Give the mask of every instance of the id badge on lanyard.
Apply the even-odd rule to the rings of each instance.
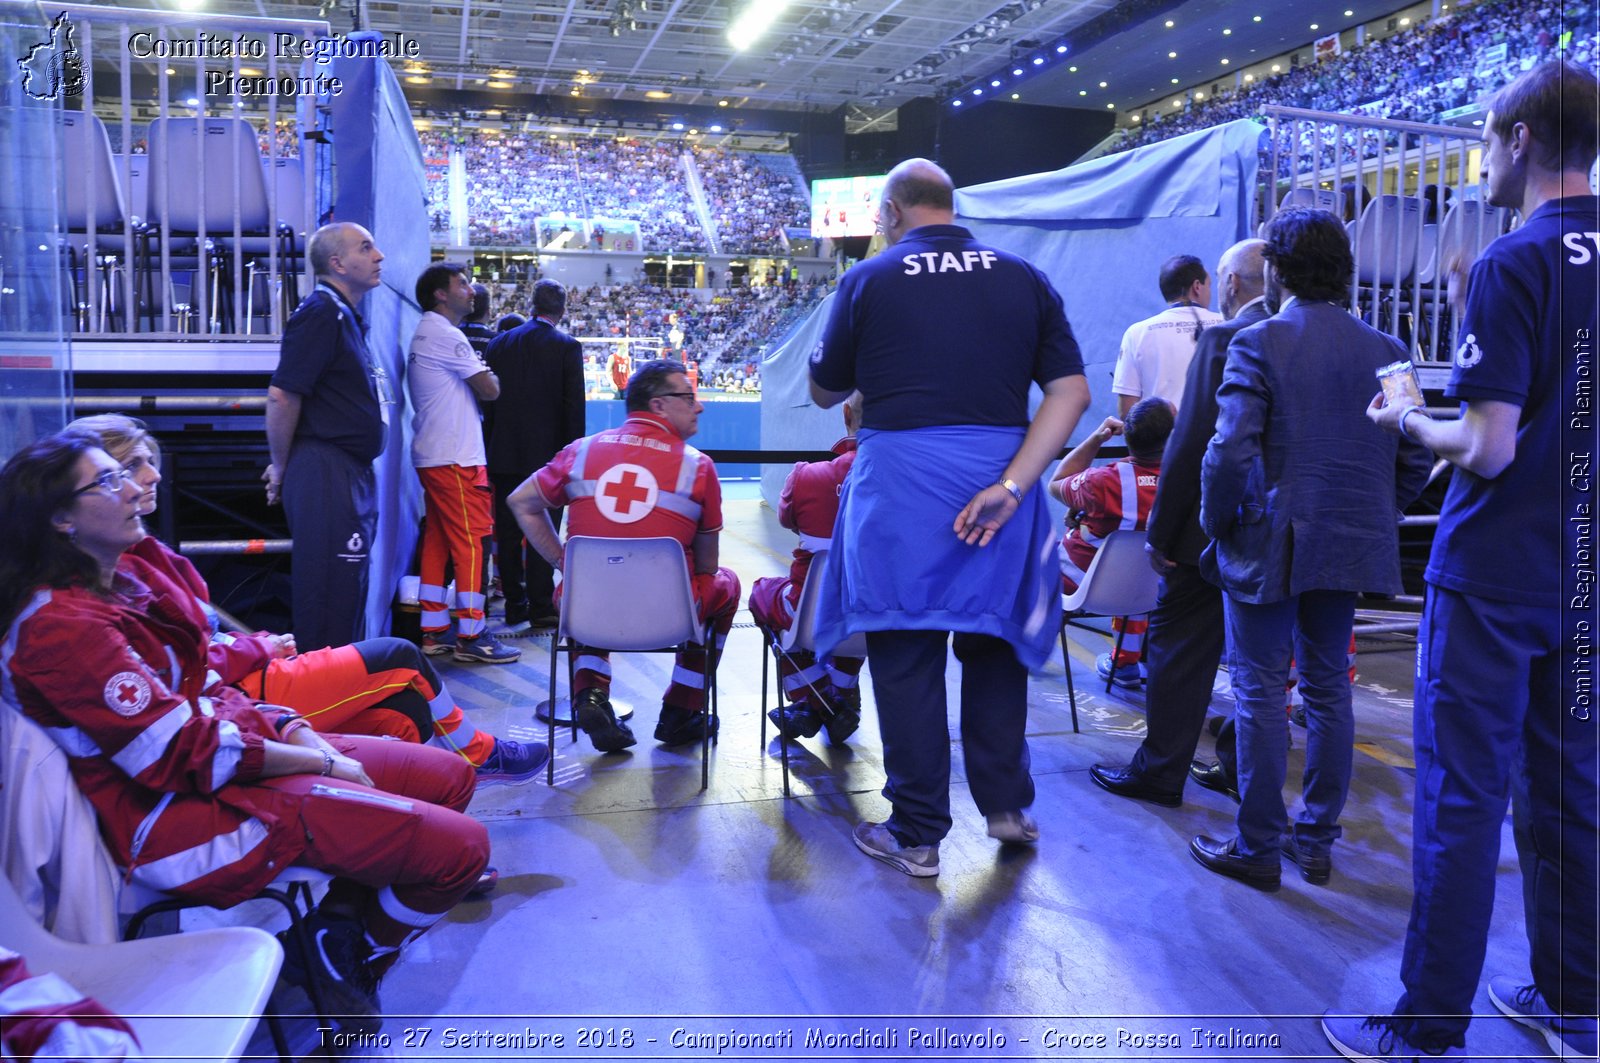
[[[379,404],[382,422],[386,427],[390,424],[391,414],[391,407],[395,406],[397,401],[394,393],[392,380],[386,368],[372,358],[369,351],[369,366],[376,394]]]

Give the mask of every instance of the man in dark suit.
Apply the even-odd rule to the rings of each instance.
[[[1126,768],[1095,764],[1089,772],[1094,782],[1113,793],[1171,807],[1180,804],[1184,783],[1202,728],[1224,642],[1222,591],[1200,574],[1200,556],[1209,541],[1200,525],[1200,464],[1217,419],[1216,395],[1231,340],[1240,330],[1269,317],[1264,295],[1263,240],[1251,239],[1233,245],[1221,258],[1216,274],[1225,322],[1203,330],[1187,373],[1184,398],[1162,460],[1163,471],[1147,527],[1147,552],[1162,580],[1157,605],[1151,614],[1145,643],[1147,735]]]
[[[495,491],[498,564],[506,606],[506,625],[512,634],[535,628],[556,626],[553,569],[534,551],[526,549],[518,523],[506,505],[508,497],[531,473],[547,464],[569,443],[585,434],[585,407],[581,344],[558,327],[565,313],[566,291],[557,281],[543,279],[533,286],[534,320],[493,338],[486,359],[501,382],[501,397],[485,407],[485,429],[488,440],[488,471]],[[562,510],[554,509],[549,516],[558,529]]]
[[[1269,297],[1281,295],[1278,314],[1234,335],[1217,395],[1218,420],[1201,466],[1201,525],[1213,541],[1202,556],[1202,570],[1222,584],[1236,712],[1240,803],[1236,836],[1225,839],[1196,836],[1190,854],[1205,867],[1266,891],[1279,888],[1281,854],[1297,865],[1307,882],[1327,882],[1352,769],[1354,724],[1347,654],[1358,592],[1401,593],[1397,518],[1426,484],[1432,457],[1425,448],[1380,430],[1365,415],[1378,369],[1409,357],[1403,344],[1354,318],[1346,309],[1354,265],[1350,244],[1338,219],[1324,210],[1289,209],[1268,223],[1264,256]],[[1300,672],[1308,720],[1302,809],[1290,824],[1282,795],[1287,769],[1287,725],[1282,700],[1292,653]]]

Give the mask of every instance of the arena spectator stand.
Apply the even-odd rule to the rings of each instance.
[[[1321,61],[1303,64],[1200,101],[1189,100],[1182,109],[1162,110],[1152,106],[1142,124],[1125,127],[1106,153],[1120,152],[1240,118],[1263,121],[1261,108],[1272,105],[1434,123],[1446,112],[1479,101],[1536,63],[1561,55],[1557,16],[1566,25],[1593,27],[1597,22],[1594,0],[1570,0],[1564,4],[1543,0],[1485,0]],[[1576,33],[1567,42],[1566,58],[1593,69],[1600,63],[1600,35]],[[1297,169],[1311,169],[1310,144],[1304,145]],[[1354,143],[1343,144],[1342,162],[1353,162],[1357,154]],[[1333,145],[1324,145],[1323,168],[1336,163]]]

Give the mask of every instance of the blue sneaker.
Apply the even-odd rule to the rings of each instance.
[[[1109,679],[1113,685],[1126,689],[1139,690],[1143,685],[1144,680],[1140,664],[1131,664],[1118,666],[1113,670],[1111,653],[1106,653],[1098,656],[1096,660],[1096,673],[1102,679]]]
[[[1428,1060],[1446,1058],[1465,1058],[1465,1049],[1454,1046],[1436,1046],[1420,1047],[1410,1042],[1394,1028],[1395,1017],[1391,1016],[1362,1017],[1336,1014],[1330,1011],[1324,1014],[1321,1021],[1323,1032],[1334,1048],[1346,1058],[1361,1063],[1424,1063]]]
[[[1492,1003],[1507,1017],[1540,1033],[1552,1051],[1560,1058],[1593,1059],[1597,1058],[1597,1019],[1594,1015],[1570,1016],[1553,1012],[1535,984],[1520,984],[1510,976],[1496,976],[1488,982],[1488,994]]]
[[[516,662],[520,658],[521,650],[503,645],[487,634],[471,638],[456,637],[453,659],[460,662],[473,663],[508,664]]]
[[[477,767],[477,786],[481,788],[501,784],[520,783],[533,777],[543,768],[549,757],[549,748],[545,743],[537,741],[519,742],[497,737],[495,746],[485,763]]]

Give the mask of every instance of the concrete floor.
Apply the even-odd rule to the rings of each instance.
[[[1358,743],[1353,791],[1330,885],[1310,886],[1286,863],[1282,892],[1266,895],[1200,868],[1185,849],[1193,834],[1230,835],[1235,804],[1192,785],[1178,810],[1113,798],[1088,780],[1091,763],[1127,761],[1144,731],[1142,696],[1105,693],[1093,680],[1093,660],[1109,643],[1093,632],[1072,631],[1082,734],[1072,734],[1060,661],[1030,682],[1030,741],[1043,837],[1036,850],[1008,851],[990,840],[966,790],[959,741],[955,744],[954,829],[942,847],[940,877],[916,881],[859,854],[849,836],[855,822],[888,812],[869,682],[865,725],[847,749],[831,749],[819,738],[792,746],[795,798],[784,800],[775,739],[758,749],[762,647],[744,612],[720,670],[722,741],[714,751],[709,792],[699,793],[698,748],[664,751],[649,739],[671,658],[617,655],[615,696],[636,706],[639,743],[628,755],[598,756],[585,738],[558,740],[555,788],[538,781],[481,792],[470,811],[489,825],[501,883],[491,899],[462,905],[408,950],[383,983],[384,1033],[353,1054],[413,1059],[608,1058],[734,1059],[1037,1058],[1273,1058],[1330,1056],[1315,1018],[1329,1006],[1364,1013],[1392,1006],[1409,899],[1411,642],[1364,643],[1356,699]],[[447,683],[481,728],[516,738],[543,736],[529,709],[545,696],[548,640],[526,637],[522,662],[502,667],[444,664]],[[749,488],[731,487],[721,557],[744,581],[785,571],[792,538]],[[1520,885],[1507,824],[1486,974],[1527,974]],[[1544,1042],[1500,1017],[1480,990],[1469,1045],[1476,1058],[1538,1058]],[[1301,752],[1291,752],[1290,780],[1297,785]],[[951,707],[960,671],[951,663]]]

